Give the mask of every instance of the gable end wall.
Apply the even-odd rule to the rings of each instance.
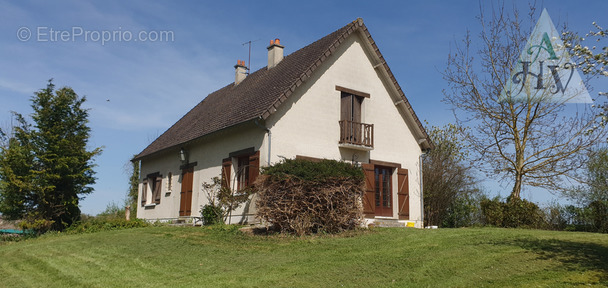
[[[297,155],[320,158],[350,161],[354,160],[360,163],[368,163],[370,159],[398,163],[409,172],[410,210],[411,220],[421,220],[420,201],[420,156],[422,152],[415,138],[405,121],[405,115],[393,104],[400,100],[398,95],[390,95],[387,85],[391,85],[373,66],[370,55],[364,48],[359,33],[354,33],[316,70],[314,74],[279,107],[278,111],[267,119],[266,124],[272,131],[272,151],[271,162],[277,162],[282,157],[293,158]],[[335,85],[371,94],[363,100],[362,111],[362,123],[374,124],[374,149],[370,152],[339,148],[340,93]],[[393,202],[397,204],[397,197],[395,192]],[[393,191],[396,191],[396,181],[394,181]],[[417,221],[416,225],[420,227],[422,223]]]

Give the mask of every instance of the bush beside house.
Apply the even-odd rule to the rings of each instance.
[[[264,169],[256,184],[257,196],[257,217],[269,226],[283,232],[301,235],[323,232],[328,233],[335,233],[360,227],[363,218],[361,202],[364,186],[364,181],[362,169],[348,163],[331,160],[322,160],[317,162],[299,159],[284,159],[280,162]]]

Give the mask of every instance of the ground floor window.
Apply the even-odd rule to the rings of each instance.
[[[237,190],[240,190],[250,185],[250,180],[254,180],[249,178],[250,174],[249,176],[250,164],[250,156],[246,155],[248,156],[244,156],[238,157],[238,164],[236,168]]]
[[[259,157],[260,153],[252,148],[246,149],[230,153],[229,157],[224,159],[222,165],[222,187],[236,189],[237,191],[248,187],[253,184],[259,174]],[[233,178],[230,176],[234,175]]]
[[[150,204],[160,204],[161,199],[162,181],[162,176],[159,172],[155,172],[157,173],[148,174],[144,180],[142,184],[141,205],[144,206]]]

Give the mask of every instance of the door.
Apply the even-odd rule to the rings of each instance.
[[[393,216],[392,193],[392,168],[379,166],[375,166],[374,172],[375,178],[375,216],[384,216],[391,217]]]
[[[342,92],[341,97],[341,118],[340,120],[344,121],[344,137],[346,142],[353,143],[358,143],[361,139],[361,110],[363,98],[355,95],[349,94]]]
[[[191,216],[192,202],[193,180],[193,167],[182,169],[182,179],[180,197],[180,205],[179,216]]]

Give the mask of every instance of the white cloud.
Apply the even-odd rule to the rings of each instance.
[[[36,88],[26,83],[24,83],[20,81],[17,80],[19,79],[14,79],[10,81],[6,79],[0,78],[0,87],[10,91],[16,92],[22,94],[32,95],[32,94],[37,91],[42,87],[36,87]]]

